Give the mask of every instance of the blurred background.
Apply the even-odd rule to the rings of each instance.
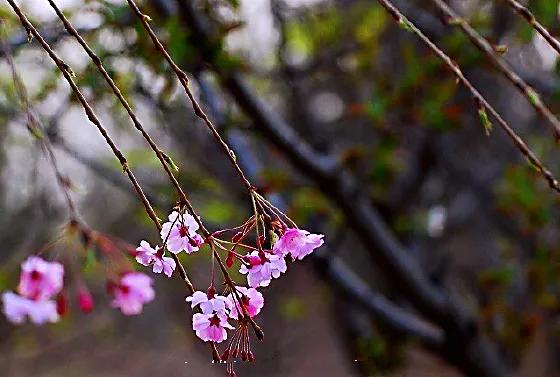
[[[325,235],[326,245],[315,255],[290,266],[287,274],[264,290],[266,305],[258,320],[265,332],[265,342],[253,341],[255,363],[235,366],[240,376],[559,376],[560,366],[558,197],[499,127],[486,131],[471,96],[436,55],[405,27],[401,26],[374,0],[144,0],[138,4],[152,19],[151,24],[179,66],[188,72],[192,90],[229,144],[253,183],[302,227]],[[0,3],[3,46],[0,61],[0,290],[14,290],[22,260],[56,240],[48,252],[67,263],[69,313],[58,325],[16,327],[0,318],[0,375],[9,376],[223,376],[223,367],[211,364],[208,348],[194,337],[181,281],[156,276],[157,297],[138,317],[125,317],[110,307],[102,261],[96,252],[85,250],[77,237],[63,232],[68,217],[63,196],[37,139],[30,135],[6,57],[12,56],[78,207],[79,215],[92,229],[135,245],[143,238],[155,243],[159,238],[112,154],[50,59],[35,40],[30,41],[7,2]],[[125,0],[55,0],[100,58],[153,138],[179,167],[178,179],[209,227],[215,230],[238,225],[251,215],[250,198],[220,148],[194,113],[172,71],[155,49]],[[532,108],[530,96],[521,94],[468,39],[430,0],[393,0],[393,4],[457,62],[466,76],[555,175],[559,174],[558,151],[546,121]],[[46,0],[20,0],[18,4],[57,53],[72,67],[80,88],[125,156],[162,219],[178,199],[163,170],[80,45],[66,31]],[[559,113],[560,95],[556,51],[503,0],[460,0],[448,4],[494,46],[494,54],[533,87],[553,113]],[[531,0],[524,3],[553,35],[560,31],[558,0]],[[207,250],[183,259],[196,287],[209,284],[210,258]],[[77,281],[89,286],[97,304],[92,314],[81,313],[74,302]]]

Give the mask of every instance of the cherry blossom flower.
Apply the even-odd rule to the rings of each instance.
[[[308,231],[295,228],[288,228],[274,245],[273,252],[278,255],[285,256],[290,254],[293,260],[301,260],[323,244],[324,242],[322,234],[312,234]]]
[[[191,303],[191,309],[198,305],[200,308],[203,314],[212,314],[216,313],[223,314],[228,314],[230,310],[230,301],[226,297],[218,295],[211,293],[210,294],[200,291],[196,291],[190,296],[186,298],[186,301]]]
[[[193,315],[193,329],[198,337],[202,340],[208,342],[212,341],[213,342],[219,343],[227,339],[227,333],[226,329],[235,329],[232,325],[227,322],[228,317],[223,313],[206,314],[204,313],[197,313]]]
[[[57,311],[57,305],[55,301],[46,299],[34,300],[16,294],[12,292],[4,292],[2,295],[3,307],[3,311],[9,321],[15,324],[21,324],[28,318],[37,325],[41,325],[48,322],[57,322],[59,319],[59,315]]]
[[[250,317],[256,316],[261,310],[264,305],[264,299],[263,295],[254,288],[236,287],[236,290],[240,299],[241,303]],[[230,303],[231,308],[230,317],[234,319],[238,319],[239,315],[243,315],[243,311],[236,296],[233,292],[228,295],[228,299]]]
[[[19,294],[29,299],[36,300],[41,300],[50,298],[62,290],[63,282],[64,269],[61,263],[55,262],[48,262],[37,256],[30,256],[22,264],[19,284],[17,289]]]
[[[155,293],[152,287],[153,280],[145,274],[138,272],[130,272],[123,275],[117,284],[110,286],[110,290],[113,295],[113,299],[112,306],[120,309],[123,314],[128,315],[136,315],[142,313],[143,305],[153,300],[155,296]]]
[[[163,223],[160,235],[168,250],[176,254],[184,250],[188,253],[192,253],[198,250],[200,245],[204,242],[203,238],[195,232],[200,228],[194,217],[189,214],[184,214],[182,215],[175,211],[173,211],[168,217],[168,222]]]
[[[163,272],[166,276],[170,277],[175,269],[177,264],[173,258],[163,256],[164,252],[163,248],[159,248],[159,246],[152,248],[150,244],[146,241],[142,240],[139,247],[136,250],[136,261],[141,264],[145,266],[153,265],[153,269],[152,269],[154,273],[159,273]]]
[[[245,258],[249,261],[249,266],[242,264],[239,272],[247,275],[248,286],[255,288],[268,286],[273,278],[278,278],[281,273],[285,273],[287,269],[287,266],[283,256],[279,255],[271,254],[259,256],[259,251],[254,251]]]

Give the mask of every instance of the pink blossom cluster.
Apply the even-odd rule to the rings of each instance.
[[[2,293],[3,311],[9,321],[16,324],[22,324],[27,318],[35,324],[40,325],[49,322],[57,322],[59,319],[59,314],[57,310],[57,304],[54,298],[61,291],[63,284],[64,268],[59,262],[49,262],[37,256],[30,256],[22,263],[20,278],[16,293],[10,292]]]
[[[201,291],[197,291],[185,299],[191,303],[191,308],[199,307],[200,313],[193,314],[193,329],[198,337],[203,341],[220,343],[228,338],[226,329],[236,329],[227,321],[230,319],[238,320],[245,313],[251,317],[253,317],[259,313],[264,305],[264,299],[262,294],[253,288],[235,287],[235,291],[226,296],[217,295],[212,288],[206,293]]]
[[[270,253],[266,253],[262,250],[256,250],[252,252],[244,258],[245,264],[241,265],[239,272],[247,275],[247,279],[249,287],[265,287],[269,285],[272,279],[278,278],[281,274],[286,272],[287,266],[284,258],[290,254],[293,261],[302,259],[324,243],[323,235],[313,234],[307,231],[294,228],[287,228],[274,245]]]
[[[175,259],[164,256],[165,248],[174,254],[184,251],[188,254],[198,251],[200,246],[204,241],[202,237],[196,232],[199,228],[199,225],[194,217],[189,214],[183,214],[173,211],[168,217],[168,221],[163,224],[160,234],[163,243],[163,247],[156,246],[152,247],[147,241],[141,240],[140,245],[136,250],[136,261],[142,265],[147,266],[153,266],[152,271],[155,273],[163,273],[170,278],[176,267]]]
[[[235,320],[240,321],[240,326],[246,325],[246,316],[253,317],[259,314],[264,305],[263,295],[256,288],[269,286],[272,280],[278,278],[287,271],[286,256],[291,256],[292,260],[301,260],[323,244],[323,235],[312,234],[307,231],[294,228],[284,228],[280,237],[270,250],[265,250],[261,247],[262,239],[257,239],[258,248],[254,249],[244,256],[237,254],[231,249],[228,257],[229,261],[232,255],[238,257],[242,262],[239,272],[246,275],[249,287],[236,286],[233,290],[229,287],[230,292],[227,296],[217,295],[213,287],[209,288],[208,292],[197,291],[185,300],[191,303],[191,308],[197,308],[201,311],[193,315],[193,329],[198,337],[204,341],[210,341],[220,343],[227,339],[227,330],[235,330],[228,320]],[[232,238],[232,243],[236,245],[243,239],[243,231]],[[233,347],[230,343],[226,353]],[[226,266],[231,267],[232,263],[228,261]],[[248,337],[245,332],[243,337]]]

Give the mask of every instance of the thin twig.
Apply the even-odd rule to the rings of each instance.
[[[126,0],[138,18],[149,35],[155,47],[168,63],[178,78],[182,86],[192,105],[195,115],[202,119],[228,157],[245,186],[250,192],[254,191],[254,187],[246,177],[243,171],[237,162],[236,157],[234,152],[223,139],[212,122],[203,110],[195,98],[189,86],[189,81],[187,75],[174,61],[158,38],[149,24],[150,17],[142,12],[133,0]]]
[[[560,42],[555,38],[551,34],[541,23],[539,23],[535,17],[528,8],[524,6],[516,0],[506,0],[513,10],[527,21],[551,46],[554,49],[560,54]]]
[[[377,0],[379,4],[383,7],[400,26],[413,33],[442,60],[444,64],[448,66],[458,79],[472,95],[480,111],[489,112],[502,128],[521,152],[535,168],[544,178],[552,189],[560,192],[560,185],[557,180],[525,143],[500,115],[471,83],[464,75],[458,65],[436,45],[420,30],[410,21],[388,0]]]
[[[113,92],[127,112],[135,127],[142,135],[156,155],[168,176],[173,186],[176,190],[179,196],[181,205],[185,205],[198,223],[207,237],[209,233],[195,211],[194,208],[186,196],[179,183],[170,168],[171,162],[170,158],[162,151],[147,132],[118,87],[105,68],[101,60],[91,48],[58,7],[53,0],[47,0],[65,26],[66,30],[76,39],[83,48],[111,88]]]
[[[137,180],[128,165],[125,157],[108,134],[93,110],[72,78],[73,74],[70,68],[51,48],[13,0],[7,0],[14,11],[19,18],[21,23],[27,32],[37,40],[57,66],[68,83],[84,109],[88,118],[96,127],[102,135],[121,165],[124,171],[133,185],[138,196],[142,202],[148,215],[152,219],[159,232],[162,227],[159,219]],[[191,294],[196,291],[177,255],[172,252],[172,256],[176,263],[181,279],[185,282],[187,289]],[[212,350],[213,360],[219,360],[219,354],[213,341],[210,345]]]
[[[53,0],[47,0],[59,18],[63,23],[67,31],[78,41],[102,75],[111,88],[113,92],[127,112],[134,125],[142,135],[156,155],[177,192],[180,198],[180,204],[186,206],[188,211],[194,218],[200,227],[202,233],[209,243],[213,242],[211,235],[185,194],[176,178],[170,168],[170,159],[163,153],[144,128],[136,115],[118,87],[106,70],[101,60],[72,25]],[[227,270],[215,248],[210,245],[213,253],[213,257],[217,259],[226,282],[233,288],[234,284]],[[259,326],[248,316],[247,316],[258,337],[262,339],[263,333]],[[193,106],[198,114],[200,112],[195,109],[200,108],[189,90],[189,98],[194,101]],[[181,269],[183,268],[178,261],[177,257],[174,254],[174,258]],[[204,113],[201,114],[210,122]],[[188,90],[188,85],[185,89]]]
[[[27,127],[30,134],[40,142],[43,151],[55,175],[57,183],[64,196],[68,208],[70,221],[77,221],[79,216],[76,207],[69,190],[68,185],[68,178],[63,175],[59,167],[54,153],[52,144],[45,134],[45,128],[38,116],[37,116],[29,98],[26,88],[17,71],[9,46],[5,41],[1,29],[0,32],[0,53],[4,55],[9,66],[14,84],[15,90],[24,109],[27,117]],[[0,28],[5,24],[0,19]]]
[[[195,98],[189,86],[189,81],[187,75],[174,61],[158,38],[149,24],[150,17],[142,12],[133,0],[127,0],[129,5],[136,15],[149,35],[155,47],[166,60],[176,75],[190,101],[194,111],[195,115],[202,119],[211,132],[218,143],[224,151],[238,174],[242,182],[252,197],[256,189],[247,178],[238,163],[234,152],[223,139],[218,131]],[[234,284],[218,252],[211,245],[214,256],[217,260],[225,280],[230,287],[235,290]],[[243,306],[243,311],[253,328],[258,338],[262,339],[263,335],[262,330],[246,312]],[[205,237],[209,242],[213,242],[212,236],[206,231]],[[199,217],[195,216],[196,220]]]
[[[537,112],[549,122],[552,128],[556,140],[560,142],[560,121],[543,102],[538,93],[510,68],[506,62],[496,53],[495,48],[468,23],[465,19],[460,16],[442,0],[432,0],[436,7],[441,11],[444,16],[444,21],[450,25],[457,25],[476,47],[486,55],[490,61],[527,99]]]

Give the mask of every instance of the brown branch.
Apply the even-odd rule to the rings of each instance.
[[[186,206],[188,211],[199,225],[202,233],[209,244],[214,242],[211,235],[185,194],[176,178],[170,168],[170,159],[161,150],[146,131],[140,122],[138,118],[116,84],[106,70],[101,60],[76,30],[58,7],[53,0],[47,0],[59,18],[63,23],[66,29],[79,43],[83,48],[111,88],[113,92],[127,112],[134,125],[142,135],[156,155],[177,192],[180,198],[180,204]],[[215,132],[223,145],[228,146],[223,141],[204,112],[203,112],[190,91],[188,87],[188,81],[182,81],[185,88],[195,110],[195,113],[203,118]],[[210,244],[213,257],[217,260],[227,285],[235,291],[235,285],[214,245]],[[252,326],[259,339],[263,338],[263,332],[250,316],[245,313],[247,318]],[[252,187],[243,174],[238,164],[235,162],[236,167],[240,173],[243,181],[252,193]],[[184,270],[177,257],[173,254],[175,260],[179,266],[179,268]],[[165,52],[168,58],[172,61],[170,56]],[[141,21],[146,22],[144,16]],[[229,156],[234,157],[230,152]]]
[[[555,38],[551,34],[541,23],[539,23],[535,17],[528,8],[524,6],[516,0],[506,0],[513,10],[527,21],[551,46],[554,49],[560,54],[560,42]]]
[[[234,152],[223,139],[218,131],[195,98],[189,86],[189,81],[186,74],[174,61],[158,38],[149,24],[150,17],[143,13],[141,11],[133,0],[127,0],[129,5],[144,27],[158,52],[164,57],[178,78],[193,108],[195,115],[202,119],[213,135],[215,139],[224,151],[238,174],[242,182],[253,197],[255,188],[247,178],[238,163]],[[224,277],[226,284],[232,289],[234,293],[236,292],[233,280],[230,276],[221,258],[214,245],[210,245],[214,256],[218,262],[221,271]],[[242,308],[246,318],[253,328],[258,338],[262,339],[264,335],[261,329],[247,313],[245,308],[242,304]],[[198,216],[194,215],[205,234],[206,239],[211,243],[214,242],[211,236],[199,220]]]
[[[182,86],[192,105],[195,115],[202,119],[218,143],[224,151],[247,189],[251,192],[255,189],[246,177],[236,160],[236,157],[234,152],[223,139],[218,131],[196,100],[192,92],[189,87],[189,81],[187,75],[174,61],[158,38],[149,24],[150,17],[142,12],[133,0],[126,0],[138,18],[149,35],[156,49],[166,60],[178,78]]]
[[[210,234],[195,211],[194,208],[186,196],[179,183],[170,168],[170,158],[165,154],[162,151],[149,135],[145,129],[118,87],[105,68],[101,60],[91,48],[58,7],[53,0],[47,0],[59,18],[63,23],[66,29],[79,43],[83,48],[111,88],[113,92],[127,112],[135,127],[142,135],[156,155],[168,176],[173,186],[176,190],[179,196],[181,205],[185,205],[189,211],[193,216],[200,226],[206,238]]]
[[[397,332],[417,339],[425,346],[430,349],[436,349],[443,345],[443,335],[441,330],[412,313],[390,301],[383,295],[375,291],[350,268],[345,261],[334,256],[336,245],[330,243],[310,255],[315,267],[318,272],[332,287],[341,291],[347,297],[361,306],[371,315]],[[231,130],[224,135],[228,143],[237,149],[247,151],[239,158],[238,162],[251,180],[258,182],[258,178],[264,168],[263,162],[258,159],[253,150],[248,147],[247,135]],[[217,104],[216,94],[202,78],[198,77],[200,85],[206,87],[204,100],[213,115],[218,118],[223,118],[223,114],[219,114],[221,110]],[[280,208],[285,209],[287,205],[282,195],[274,195],[274,203]],[[155,99],[150,97],[151,102],[158,106]],[[168,112],[162,111],[165,116]],[[223,125],[218,124],[222,130]]]
[[[472,27],[466,20],[462,18],[442,0],[431,0],[444,16],[444,21],[450,25],[457,25],[462,31],[479,50],[483,52],[494,66],[498,70],[526,97],[529,102],[540,115],[548,121],[551,126],[556,140],[560,142],[560,121],[543,102],[537,92],[522,79],[518,74],[514,72],[500,56],[496,52],[493,46]]]
[[[131,182],[148,215],[151,219],[159,232],[162,227],[159,219],[137,180],[128,165],[126,159],[109,135],[104,127],[72,78],[73,73],[69,66],[61,59],[58,56],[31,23],[13,0],[7,0],[10,5],[18,17],[25,30],[37,40],[59,69],[68,83],[84,109],[88,118],[95,126],[101,134],[117,159]],[[177,255],[172,252],[172,256],[176,263],[181,278],[187,286],[187,290],[192,294],[196,291]],[[219,359],[219,354],[213,341],[210,345],[214,361]]]

